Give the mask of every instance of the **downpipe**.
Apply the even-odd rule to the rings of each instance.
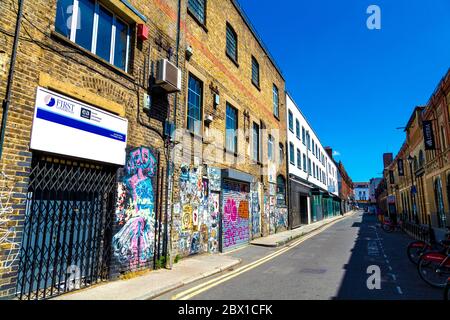
[[[166,212],[165,216],[164,233],[164,254],[169,256],[169,259],[166,259],[166,268],[172,269],[175,257],[173,257],[172,250],[173,221],[173,204],[174,182],[174,178],[172,173],[171,175],[171,170],[174,170],[175,155],[172,156],[173,151],[171,146],[172,144],[170,135],[166,140],[167,148],[167,152],[166,179]],[[180,47],[181,25],[181,0],[178,0],[177,30],[176,45],[176,66],[179,67],[179,53]],[[174,93],[174,128],[176,132],[177,109],[178,99],[178,93]],[[168,225],[168,217],[170,214],[170,238],[168,235],[169,226]],[[169,193],[169,183],[171,185],[170,196]],[[169,195],[170,199],[171,206],[169,206]],[[167,118],[170,119],[170,114]]]
[[[24,0],[19,0],[19,5],[14,37],[14,40],[12,52],[10,66],[8,77],[5,97],[2,103],[2,119],[0,131],[0,160],[2,159],[4,143],[9,108],[11,100],[12,88],[15,69],[17,58],[17,53],[19,42],[19,37],[21,26],[22,19],[23,15],[23,10]]]

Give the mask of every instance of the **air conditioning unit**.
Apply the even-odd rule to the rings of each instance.
[[[162,88],[168,93],[179,92],[181,91],[181,70],[172,63],[166,59],[162,59],[158,61],[157,66],[156,84]]]

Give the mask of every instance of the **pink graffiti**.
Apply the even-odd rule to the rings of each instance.
[[[232,222],[236,222],[238,214],[237,213],[237,208],[236,203],[234,199],[227,199],[224,210],[225,216],[227,219],[228,220]]]

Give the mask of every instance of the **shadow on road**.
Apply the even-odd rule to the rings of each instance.
[[[354,223],[352,227],[359,228],[358,234],[348,262],[344,267],[345,273],[337,294],[333,299],[338,300],[377,300],[434,299],[438,300],[442,299],[442,291],[430,287],[420,279],[416,266],[409,261],[406,255],[406,247],[412,239],[400,231],[389,233],[384,232],[377,224],[376,216],[366,214],[362,215],[362,221]],[[372,266],[372,270],[379,268],[381,289],[369,289],[367,283],[369,277],[374,273],[367,270]],[[374,283],[372,279],[369,284]]]

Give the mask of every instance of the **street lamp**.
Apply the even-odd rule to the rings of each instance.
[[[408,160],[410,166],[411,180],[412,185],[411,186],[411,193],[413,204],[413,211],[414,219],[417,225],[419,223],[418,220],[416,209],[416,203],[415,199],[416,189],[414,184],[413,171],[413,163],[414,159],[410,154],[407,159],[407,162]]]

